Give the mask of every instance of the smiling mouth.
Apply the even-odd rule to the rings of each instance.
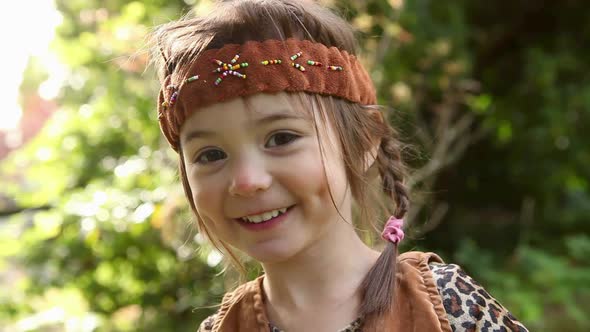
[[[266,212],[260,214],[247,216],[239,218],[237,218],[241,221],[254,224],[257,224],[265,222],[275,218],[283,214],[293,206],[289,206],[291,207],[277,209]]]
[[[250,224],[260,224],[273,219],[277,217],[282,215],[291,209],[295,205],[291,205],[291,206],[283,208],[272,210],[265,212],[253,215],[237,218],[236,220]]]

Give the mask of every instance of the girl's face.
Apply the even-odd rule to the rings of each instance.
[[[312,117],[314,110],[302,110],[292,105],[286,93],[273,94],[258,94],[247,99],[239,98],[200,109],[188,118],[181,130],[181,144],[187,176],[198,215],[212,233],[221,240],[263,263],[280,262],[321,241],[337,223],[342,224],[338,212],[349,221],[351,216],[351,199],[339,145],[333,130],[318,119],[318,130],[321,134],[318,140]],[[337,211],[330,196],[330,190],[337,207]],[[324,163],[321,156],[323,151]]]

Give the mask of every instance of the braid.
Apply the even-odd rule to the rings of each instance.
[[[383,191],[395,201],[396,207],[394,214],[397,218],[402,218],[406,213],[409,207],[409,195],[408,190],[404,183],[407,173],[406,168],[401,157],[401,145],[395,137],[397,133],[391,128],[389,128],[389,134],[382,138],[378,155],[377,156],[378,169],[383,183]]]
[[[394,214],[396,218],[403,218],[409,207],[409,195],[408,190],[404,183],[407,174],[406,167],[403,162],[401,153],[402,145],[397,139],[397,132],[387,124],[383,122],[382,127],[384,134],[382,138],[376,160],[378,170],[382,180],[382,191],[395,202],[396,206]],[[398,252],[398,245],[389,241],[378,259],[363,281],[362,286],[364,297],[360,310],[362,315],[378,314],[390,310],[395,295],[396,281],[396,263]]]

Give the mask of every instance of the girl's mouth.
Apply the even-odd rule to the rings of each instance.
[[[255,215],[248,216],[236,219],[241,225],[250,230],[258,230],[267,229],[277,224],[286,219],[290,212],[294,206],[289,206],[291,207],[278,209]]]

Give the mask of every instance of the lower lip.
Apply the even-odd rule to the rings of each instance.
[[[244,221],[240,219],[237,219],[238,223],[247,229],[253,231],[257,231],[266,230],[277,225],[286,219],[293,207],[291,207],[286,210],[286,212],[271,219],[263,222],[257,223],[253,223]]]

